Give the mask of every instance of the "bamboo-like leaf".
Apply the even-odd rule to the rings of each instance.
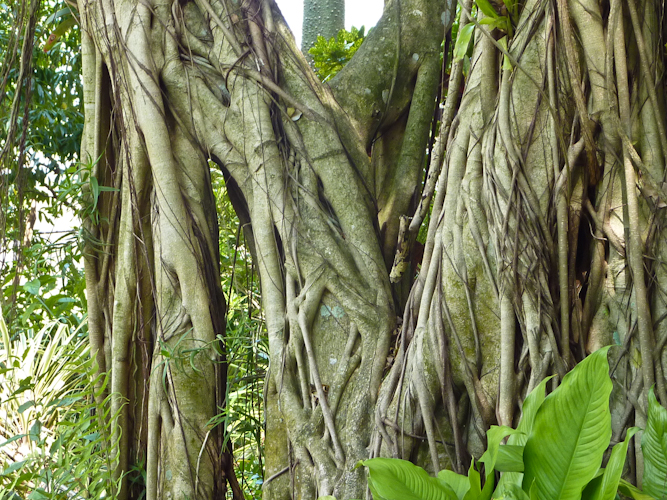
[[[608,374],[607,347],[595,352],[582,361],[578,366],[565,376],[559,388],[547,397],[537,413],[533,427],[524,450],[524,468],[523,491],[529,491],[534,482],[537,500],[578,500],[584,487],[594,477],[600,466],[603,454],[609,443],[611,435],[611,419],[608,400],[613,386]]]
[[[641,444],[644,458],[643,492],[656,498],[664,498],[667,494],[667,411],[658,402],[654,394],[653,387],[649,392],[649,398],[647,425],[643,435]]]
[[[373,458],[359,463],[369,468],[368,483],[375,500],[459,500],[452,488],[433,477],[429,476],[425,470],[405,460],[385,458]]]
[[[498,14],[493,7],[489,1],[490,0],[475,0],[475,2],[479,8],[486,16],[495,18],[498,17]]]
[[[475,25],[472,23],[468,23],[461,28],[458,34],[453,53],[454,61],[462,60],[466,54]]]

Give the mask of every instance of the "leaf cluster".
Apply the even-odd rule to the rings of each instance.
[[[624,440],[613,446],[606,467],[601,467],[603,457],[609,446],[612,432],[609,405],[612,383],[608,374],[607,347],[595,352],[564,377],[561,385],[545,398],[547,378],[525,399],[522,410],[522,418],[517,428],[492,426],[487,432],[487,450],[479,459],[479,464],[484,464],[485,482],[481,483],[482,467],[473,460],[467,477],[444,469],[435,478],[412,463],[397,459],[375,458],[358,463],[368,468],[368,484],[375,500],[488,500],[492,498],[514,500],[614,500],[619,493],[635,499],[660,499],[667,497],[667,411],[658,403],[652,389],[649,394],[648,423],[641,442],[644,457],[643,492],[621,478],[630,440],[639,429],[635,427],[629,429]],[[496,472],[503,473],[496,485]]]
[[[109,413],[108,400],[99,408],[94,401],[105,388],[106,379],[98,374],[90,355],[87,338],[81,328],[72,328],[55,320],[31,338],[22,333],[13,342],[3,320],[0,316],[0,396],[4,404],[0,410],[1,434],[0,453],[3,457],[0,473],[0,499],[21,497],[33,499],[112,498],[116,488],[111,476],[113,443],[110,437],[113,418]]]
[[[327,81],[332,78],[350,61],[352,57],[361,45],[365,37],[365,29],[363,25],[361,28],[352,27],[350,31],[343,29],[334,37],[328,40],[321,36],[318,37],[316,42],[309,52],[313,59],[313,63],[317,74],[321,81]]]

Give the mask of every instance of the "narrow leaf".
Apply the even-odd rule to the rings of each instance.
[[[468,23],[460,29],[458,34],[453,53],[454,57],[454,61],[462,60],[467,52],[470,41],[475,27],[473,23]]]
[[[494,18],[498,17],[498,14],[493,7],[489,1],[490,0],[476,0],[476,3],[479,8],[486,16]]]
[[[481,493],[481,480],[480,475],[475,466],[475,461],[473,457],[468,474],[469,488],[465,496],[464,495],[464,500],[479,500]]]
[[[614,445],[612,452],[602,477],[600,489],[594,493],[596,493],[592,500],[614,500],[616,495],[627,455],[627,452],[630,440],[639,429],[636,426],[627,430],[625,441]]]

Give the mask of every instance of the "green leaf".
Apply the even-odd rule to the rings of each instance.
[[[498,17],[498,14],[493,7],[489,1],[490,0],[475,0],[475,2],[479,8],[486,16],[494,18]]]
[[[496,28],[501,30],[506,31],[507,25],[507,19],[505,15],[501,17],[486,17],[480,20],[479,23],[481,25],[488,25],[492,29],[496,29]]]
[[[31,441],[38,442],[40,441],[40,437],[42,425],[40,421],[36,420],[29,430],[29,437]]]
[[[24,464],[28,463],[27,459],[22,461],[14,462],[7,467],[3,470],[2,475],[8,475],[22,468]]]
[[[524,447],[531,432],[537,412],[545,400],[546,385],[553,376],[551,376],[542,380],[525,399],[522,406],[522,415],[517,430],[518,432],[510,435],[506,445],[519,446]],[[510,472],[508,471],[502,474],[496,493],[496,495],[511,483],[520,487],[523,479],[523,474],[518,472]]]
[[[524,469],[523,456],[524,447],[516,445],[501,445],[498,450],[498,453],[496,459],[495,470],[502,472],[523,472]]]
[[[631,438],[640,428],[634,427],[627,430],[625,441],[616,444],[613,448],[608,462],[603,474],[590,483],[584,491],[582,499],[599,500],[614,500],[617,492],[619,483],[625,462],[629,443]]]
[[[618,491],[625,496],[631,498],[635,500],[655,500],[652,496],[645,493],[641,490],[635,486],[623,479],[620,479],[619,484]]]
[[[33,400],[29,400],[20,405],[17,411],[18,411],[19,414],[21,414],[27,409],[35,405],[35,403]]]
[[[525,493],[521,487],[514,483],[508,482],[504,484],[498,486],[498,490],[494,496],[494,498],[502,500],[530,500],[529,495]]]
[[[467,477],[450,470],[443,470],[438,473],[438,479],[450,487],[455,493],[458,499],[462,500],[470,488],[470,481]]]
[[[664,498],[667,494],[667,411],[658,403],[652,387],[649,392],[648,405],[647,425],[643,435],[641,443],[644,459],[643,492],[657,498]]]
[[[368,483],[375,500],[459,500],[452,488],[442,483],[437,479],[432,477],[423,469],[407,461],[387,458],[373,458],[360,463],[369,468]]]
[[[36,278],[28,282],[23,285],[24,290],[33,295],[38,295],[41,287],[41,283],[39,279],[37,278]]]
[[[462,60],[467,52],[471,37],[475,27],[473,23],[468,23],[460,29],[458,34],[453,53],[454,61]]]
[[[603,454],[609,444],[611,436],[611,418],[609,408],[609,397],[613,388],[608,373],[607,353],[609,346],[592,353],[565,376],[559,388],[547,397],[536,414],[534,425],[524,450],[525,469],[523,483],[524,491],[529,490],[534,482],[536,498],[540,500],[578,500],[584,487],[594,477],[600,466]]]
[[[464,497],[464,500],[479,500],[481,493],[481,482],[480,475],[475,466],[475,461],[473,457],[468,474],[469,488]]]
[[[7,440],[0,444],[0,448],[1,448],[11,443],[20,439],[22,439],[27,436],[24,434],[19,434],[13,436]]]
[[[517,429],[517,433],[511,434],[508,440],[508,444],[515,445],[525,445],[532,430],[537,412],[543,403],[545,399],[546,384],[554,377],[550,376],[541,381],[525,399],[522,406],[522,415]]]
[[[498,42],[502,47],[504,49],[505,53],[503,53],[503,62],[502,69],[505,70],[512,70],[512,65],[510,60],[506,53],[508,53],[507,36],[503,36]]]
[[[487,431],[487,449],[480,459],[480,462],[485,463],[487,474],[496,468],[496,462],[501,441],[508,436],[520,432],[507,426],[491,426]]]
[[[90,185],[93,196],[93,209],[94,211],[97,207],[100,192],[98,180],[95,176],[91,176],[90,179]]]

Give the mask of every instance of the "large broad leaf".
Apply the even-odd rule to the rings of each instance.
[[[595,475],[600,466],[603,454],[609,445],[611,434],[611,418],[609,408],[609,397],[613,386],[608,374],[607,347],[595,352],[582,361],[578,366],[565,376],[559,388],[547,397],[536,414],[534,425],[524,450],[524,470],[523,489],[528,492],[534,483],[537,500],[579,500],[582,490]]]
[[[614,500],[616,495],[626,459],[629,442],[633,435],[639,430],[636,426],[627,430],[625,441],[615,445],[603,474],[591,481],[584,491],[582,496],[582,500]]]
[[[443,483],[450,487],[455,493],[458,499],[462,500],[470,488],[470,482],[468,477],[457,473],[451,470],[445,470],[438,472],[438,479]]]
[[[407,461],[387,458],[373,458],[359,463],[369,468],[368,484],[375,500],[459,500],[452,489],[435,478],[428,475],[425,470]]]
[[[517,433],[511,435],[508,440],[508,444],[515,445],[525,445],[529,435],[532,431],[536,415],[538,411],[545,399],[546,384],[554,376],[550,376],[541,381],[531,392],[526,398],[522,406],[522,415],[517,429]]]
[[[641,443],[644,459],[643,492],[656,498],[664,498],[667,494],[667,411],[658,402],[651,387],[649,394],[649,399],[647,425]]]
[[[496,462],[498,455],[502,440],[509,435],[517,434],[519,431],[506,426],[491,426],[487,431],[487,449],[480,459],[480,462],[485,463],[487,474],[496,468]]]
[[[515,445],[504,445],[499,447],[496,459],[495,469],[500,472],[523,472],[524,468],[523,457],[523,453],[524,447]]]

